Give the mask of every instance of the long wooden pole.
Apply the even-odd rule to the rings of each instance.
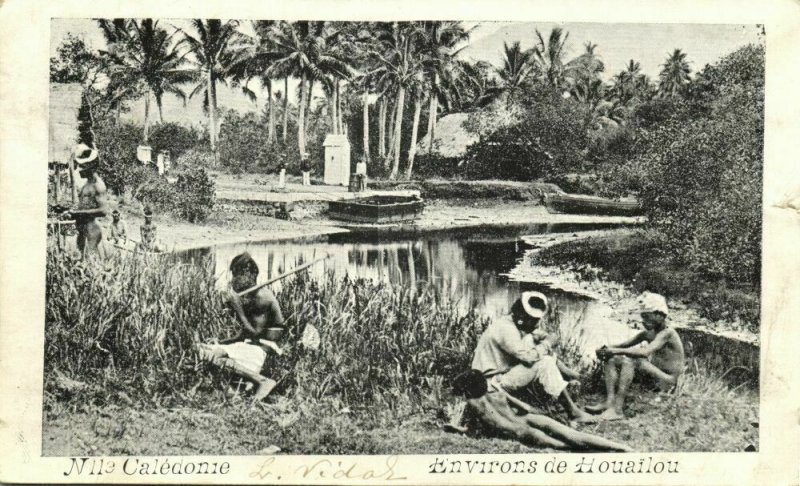
[[[317,259],[305,264],[299,266],[295,268],[290,271],[268,280],[264,283],[258,284],[241,292],[237,293],[237,295],[242,296],[247,294],[258,290],[270,284],[283,279],[293,274],[303,270],[315,264],[327,259],[332,255],[328,255]]]

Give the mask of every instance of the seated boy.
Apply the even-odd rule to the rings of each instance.
[[[265,362],[267,349],[271,349],[280,354],[280,348],[273,342],[267,339],[267,329],[272,328],[284,328],[284,320],[278,303],[273,293],[266,287],[242,294],[246,290],[256,286],[259,270],[257,265],[247,252],[234,257],[230,266],[232,277],[231,283],[232,291],[229,297],[229,305],[233,310],[241,327],[240,333],[232,339],[216,344],[202,344],[198,346],[201,357],[219,366],[229,368],[237,375],[255,384],[253,400],[260,400],[266,397],[276,385],[275,381],[262,375],[262,368]]]
[[[602,420],[619,420],[624,418],[623,409],[625,399],[635,375],[642,377],[663,391],[673,388],[684,369],[684,349],[680,338],[676,331],[666,324],[668,309],[665,298],[657,294],[646,292],[638,300],[639,309],[645,330],[628,340],[613,347],[603,346],[596,351],[598,358],[606,361],[604,372],[607,397],[604,403],[585,407],[591,413],[601,413],[598,418]],[[639,347],[644,341],[648,344]]]
[[[471,415],[479,421],[481,425],[491,433],[516,439],[529,445],[548,447],[559,449],[577,449],[599,451],[615,451],[630,452],[631,448],[598,436],[578,431],[544,415],[534,413],[531,407],[507,393],[498,383],[498,379],[493,379],[488,382],[480,370],[472,370],[456,377],[453,386],[454,393],[467,399],[467,408]]]

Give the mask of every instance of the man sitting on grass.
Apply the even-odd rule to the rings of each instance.
[[[494,320],[479,338],[471,368],[481,371],[485,377],[490,378],[505,390],[513,393],[528,389],[535,384],[539,384],[546,394],[558,399],[570,418],[579,422],[591,420],[591,416],[576,406],[567,389],[568,383],[564,378],[575,380],[580,376],[552,355],[553,339],[537,329],[540,319],[547,313],[548,306],[546,297],[538,292],[525,292],[512,306],[509,318]]]
[[[558,449],[576,449],[598,451],[610,451],[631,452],[630,447],[606,439],[602,437],[575,430],[547,416],[535,413],[531,407],[509,394],[495,382],[488,383],[483,374],[477,370],[472,370],[455,377],[453,388],[454,394],[467,399],[467,411],[494,435],[510,437],[532,446],[547,447]]]
[[[276,385],[275,381],[262,375],[262,370],[266,357],[267,347],[279,353],[279,349],[273,341],[274,337],[267,332],[270,328],[279,330],[283,327],[284,319],[277,300],[272,292],[266,287],[245,294],[241,292],[256,286],[259,270],[257,265],[250,255],[245,252],[235,257],[229,266],[232,273],[231,287],[232,291],[229,296],[229,305],[233,310],[241,327],[240,333],[234,338],[215,344],[199,344],[201,356],[217,365],[231,369],[237,375],[253,383],[255,387],[253,396],[254,400],[260,400],[266,397]]]
[[[684,370],[684,351],[681,339],[675,330],[666,324],[668,309],[665,298],[657,294],[646,292],[637,300],[645,330],[628,340],[613,347],[603,346],[596,351],[598,358],[605,361],[604,374],[607,397],[605,402],[585,408],[591,413],[600,413],[599,420],[624,420],[623,405],[635,375],[645,380],[651,387],[666,391],[676,386],[678,378]],[[647,345],[637,346],[646,341]]]

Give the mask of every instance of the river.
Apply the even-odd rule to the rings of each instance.
[[[535,282],[515,282],[504,275],[520,264],[527,246],[521,238],[526,235],[600,229],[609,227],[600,225],[566,225],[543,224],[534,225],[424,233],[344,233],[331,235],[312,241],[272,242],[225,245],[186,252],[190,256],[212,255],[220,287],[226,286],[229,279],[228,266],[233,257],[244,251],[249,252],[261,268],[260,282],[328,254],[327,259],[309,268],[312,277],[321,278],[329,272],[342,276],[380,280],[403,286],[433,285],[439,291],[454,298],[462,310],[473,309],[487,318],[496,318],[507,313],[521,291],[535,289],[544,292],[550,300],[551,311],[544,326],[551,330],[558,328],[563,338],[576,340],[584,356],[589,360],[597,346],[626,339],[631,333],[631,328],[611,318],[608,306],[586,297],[552,289]],[[277,292],[282,284],[276,281],[271,288]]]

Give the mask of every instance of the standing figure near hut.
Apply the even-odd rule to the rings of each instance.
[[[279,165],[279,175],[278,188],[285,188],[286,184],[286,174],[287,164],[286,160],[284,156]]]
[[[214,344],[199,344],[200,355],[216,365],[230,369],[237,375],[253,383],[255,387],[253,399],[258,400],[265,398],[276,385],[276,381],[261,375],[268,349],[281,353],[275,341],[283,331],[284,319],[278,302],[273,293],[266,287],[242,294],[246,290],[256,286],[259,270],[257,265],[250,255],[245,252],[235,257],[229,266],[232,273],[231,292],[228,298],[228,304],[233,311],[240,325],[240,333],[233,338]]]
[[[112,211],[112,222],[109,228],[110,232],[108,240],[116,244],[125,244],[127,240],[127,228],[125,222],[121,220],[121,216],[119,211],[116,209]]]
[[[303,155],[301,163],[302,177],[302,186],[310,186],[310,175],[312,168],[309,155],[306,151]]]
[[[77,165],[80,176],[86,180],[78,195],[78,207],[67,211],[61,216],[67,219],[74,219],[78,233],[77,240],[78,249],[83,257],[97,254],[99,245],[103,237],[101,228],[95,220],[99,217],[103,217],[107,215],[106,194],[106,187],[100,176],[96,172],[98,168],[98,153],[96,149],[80,143],[74,150],[74,160]]]
[[[147,206],[144,211],[145,223],[140,227],[141,247],[144,251],[157,252],[163,252],[164,250],[157,240],[157,228],[152,219],[152,210]]]
[[[678,378],[684,372],[685,360],[683,344],[676,330],[666,324],[668,309],[666,299],[658,294],[646,292],[639,297],[637,302],[645,330],[637,334],[632,338],[613,347],[604,346],[596,350],[598,358],[605,361],[604,376],[607,396],[605,402],[592,406],[586,406],[588,412],[600,413],[598,420],[619,420],[625,418],[623,411],[625,398],[635,377],[641,379],[648,388],[666,391],[676,386]],[[642,346],[638,346],[645,342],[649,344]]]
[[[525,391],[535,385],[539,385],[547,395],[558,400],[571,419],[580,422],[590,421],[593,417],[576,406],[567,389],[568,383],[565,377],[573,381],[579,377],[578,373],[570,369],[553,355],[551,348],[555,344],[552,338],[542,331],[537,329],[541,318],[546,314],[548,307],[546,296],[538,292],[524,292],[512,306],[509,317],[493,321],[479,338],[472,364],[472,368],[482,372],[484,376],[505,390],[512,393]]]

